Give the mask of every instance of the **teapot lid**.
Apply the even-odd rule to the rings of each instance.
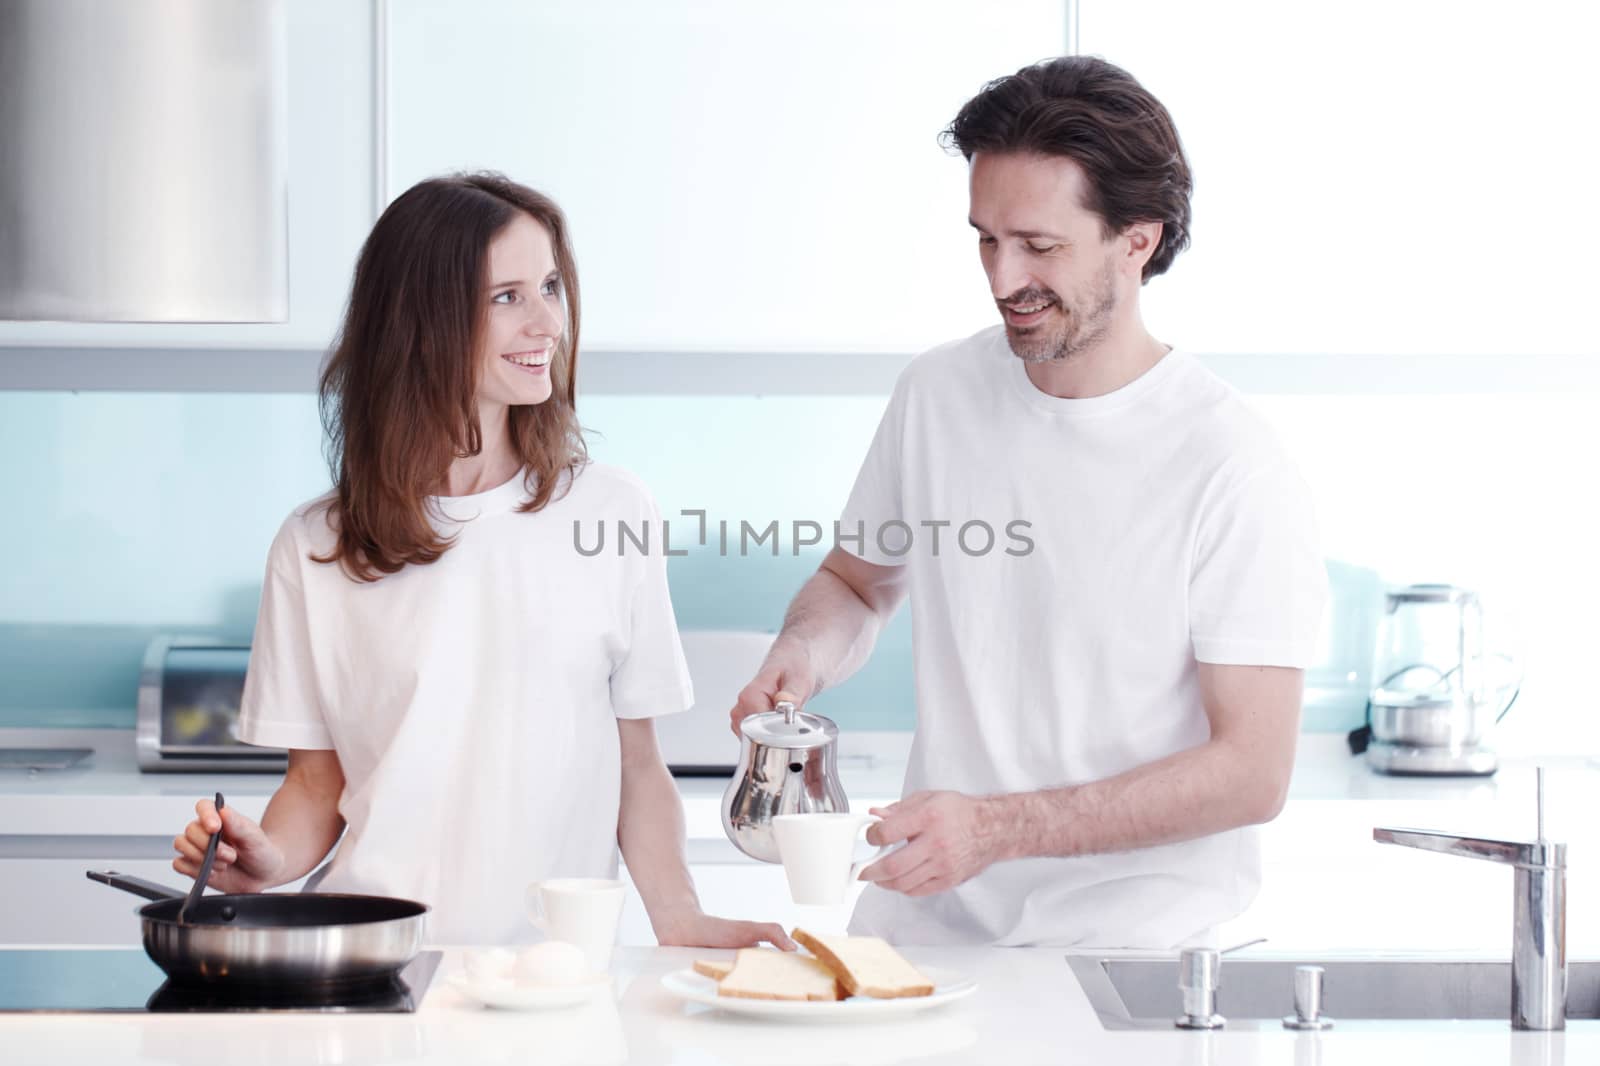
[[[769,747],[804,750],[819,748],[834,743],[838,734],[838,728],[832,720],[822,716],[797,710],[794,704],[780,700],[772,711],[748,715],[741,723],[741,733],[754,743]]]

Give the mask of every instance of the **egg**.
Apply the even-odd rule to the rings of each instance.
[[[524,948],[516,957],[513,975],[518,982],[546,985],[571,985],[590,976],[583,951],[571,943],[559,941],[547,941]]]
[[[468,951],[463,959],[467,976],[474,982],[506,981],[511,978],[517,961],[517,955],[508,948],[492,948]]]

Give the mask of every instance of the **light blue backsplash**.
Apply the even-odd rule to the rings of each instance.
[[[0,679],[0,725],[130,725],[141,654],[150,637],[161,632],[212,633],[246,640],[252,628],[265,552],[284,514],[328,485],[314,397],[305,395],[0,392],[0,448],[12,501],[12,519],[0,531]],[[764,524],[809,519],[826,524],[839,512],[887,398],[883,397],[624,397],[586,397],[580,407],[595,458],[634,470],[652,487],[666,518],[686,509],[704,509],[710,522]],[[815,567],[821,552],[790,555],[787,535],[782,555],[697,552],[669,564],[674,602],[681,627],[776,629],[789,598]],[[1328,664],[1313,673],[1306,729],[1346,729],[1359,718],[1376,574],[1334,563],[1335,623],[1325,637]],[[914,720],[909,613],[903,610],[886,631],[871,662],[845,685],[818,698],[813,707],[855,729],[910,729]]]

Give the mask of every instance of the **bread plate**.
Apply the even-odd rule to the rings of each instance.
[[[858,996],[836,1001],[767,1000],[718,995],[717,981],[688,969],[674,971],[662,976],[661,984],[669,992],[683,1000],[706,1005],[726,1012],[773,1020],[791,1021],[836,1020],[881,1020],[888,1017],[915,1013],[942,1006],[968,996],[978,988],[974,980],[934,968],[920,967],[936,986],[932,995],[886,999]]]
[[[600,974],[572,984],[554,985],[512,981],[508,979],[492,980],[476,980],[464,973],[449,975],[446,983],[465,997],[488,1007],[506,1010],[533,1010],[563,1008],[587,1002],[612,984],[610,974]]]

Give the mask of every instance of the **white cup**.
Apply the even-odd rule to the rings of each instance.
[[[798,904],[835,905],[844,902],[851,884],[865,867],[894,848],[881,847],[865,859],[854,861],[854,855],[867,827],[880,820],[876,815],[845,812],[774,815],[772,823],[780,859],[785,869],[793,901]]]
[[[590,972],[599,973],[608,969],[613,947],[616,941],[625,894],[625,886],[621,881],[606,879],[561,878],[535,882],[526,891],[527,911],[534,925],[545,933],[549,939],[568,942],[582,949]]]

